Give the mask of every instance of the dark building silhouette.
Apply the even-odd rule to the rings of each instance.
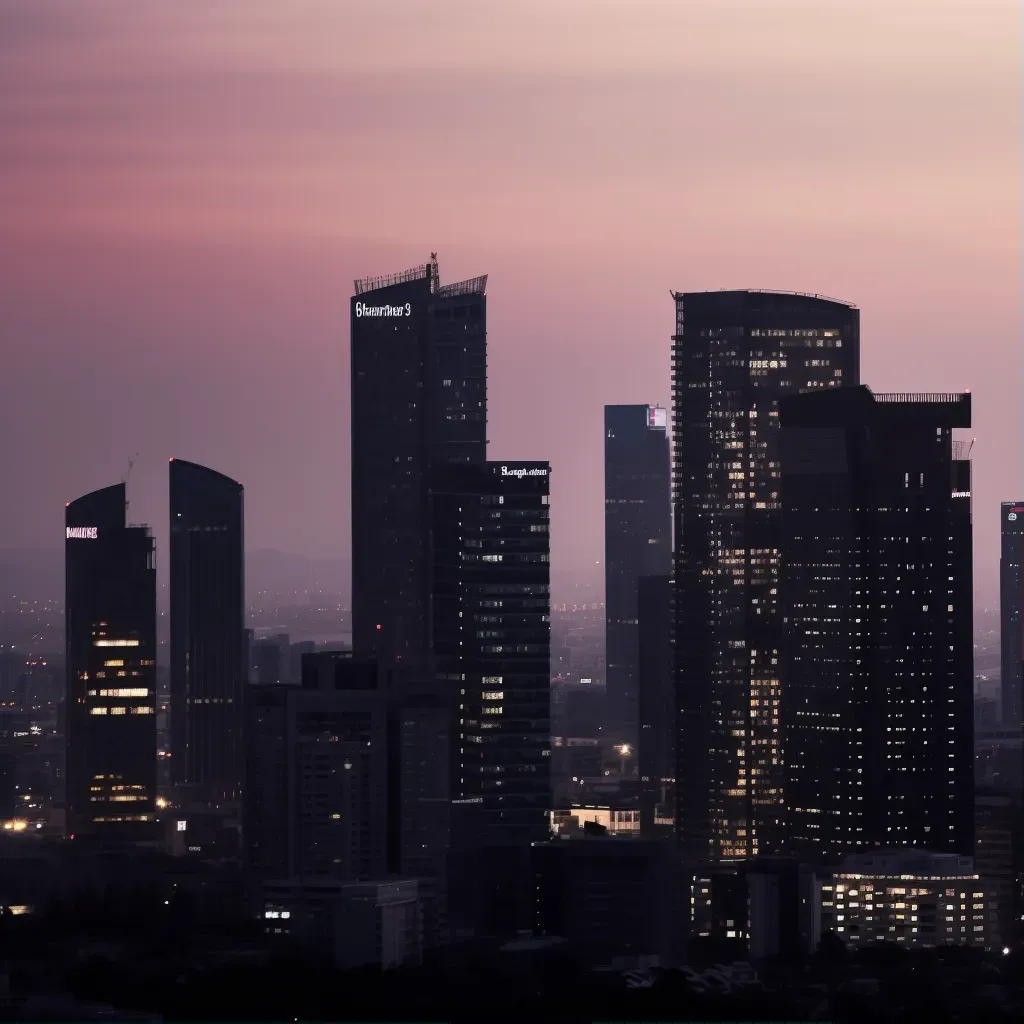
[[[657,958],[663,967],[679,964],[689,921],[688,891],[684,890],[683,873],[670,840],[626,839],[604,836],[595,828],[593,835],[582,829],[580,837],[536,844],[531,851],[535,877],[536,933],[567,938],[576,960],[591,968],[608,968],[621,958]]]
[[[372,660],[353,658],[350,652],[329,652],[303,655],[301,684],[253,684],[247,715],[247,773],[243,804],[243,827],[247,864],[255,878],[270,879],[326,877],[349,880],[380,880],[388,876],[390,835],[393,812],[389,735],[390,695],[386,679]]]
[[[453,842],[457,845],[524,843],[547,838],[550,801],[550,604],[549,465],[535,462],[439,466],[433,473],[431,499],[432,551],[432,617],[436,679],[439,692],[457,693],[457,727],[452,748]]]
[[[243,840],[246,866],[253,878],[263,880],[287,877],[290,866],[290,839],[287,824],[293,797],[290,785],[289,766],[291,742],[288,734],[289,698],[297,689],[293,684],[255,684],[251,685],[246,706],[245,751],[245,786],[243,792]]]
[[[641,577],[638,587],[638,641],[639,737],[637,753],[641,786],[641,832],[651,834],[656,818],[674,815],[675,779],[675,699],[672,668],[672,581],[669,575]]]
[[[356,281],[351,306],[351,378],[353,647],[358,656],[375,656],[415,673],[425,670],[429,648],[427,514],[428,471],[436,463],[482,463],[486,458],[486,276],[456,284],[441,286],[435,259],[430,264],[390,277]]]
[[[975,796],[975,833],[974,866],[994,898],[998,917],[998,942],[1008,946],[1016,946],[1024,936],[1024,890],[1024,799],[1019,788],[978,787]]]
[[[671,509],[669,451],[666,409],[644,405],[605,406],[605,535],[607,736],[615,741],[636,745],[638,738],[638,683],[637,586],[639,577],[668,574],[671,568]]]
[[[1024,554],[1024,501],[1001,503],[1000,611],[1001,643],[1001,677],[1002,723],[1010,728],[1024,724],[1024,698],[1022,678],[1022,662],[1024,658]]]
[[[781,714],[784,738],[787,851],[813,860],[882,848],[916,847],[970,856],[973,851],[973,608],[970,467],[965,446],[951,438],[955,427],[970,427],[970,394],[877,394],[864,387],[785,398],[780,404],[783,519],[783,614],[787,623],[783,652]]]
[[[1021,725],[1011,726],[993,726],[977,719],[978,702],[976,698],[975,703],[975,785],[1024,793],[1024,730]]]
[[[453,694],[446,694],[432,683],[416,686],[405,686],[397,706],[396,756],[399,775],[399,860],[401,872],[406,876],[439,879],[444,877],[450,835],[451,801],[454,772],[454,739],[458,729],[457,704]]]
[[[19,683],[24,674],[26,659],[24,655],[12,648],[5,648],[0,645],[0,703],[17,702]]]
[[[65,554],[66,570],[65,626],[66,630],[66,829],[75,836],[100,835],[117,840],[145,840],[153,838],[157,772],[156,692],[156,578],[154,542],[148,527],[126,525],[126,487],[121,483],[86,495],[67,505]]]
[[[299,681],[299,672],[292,673],[290,650],[291,650],[290,637],[286,634],[278,634],[258,640],[250,638],[247,642],[249,665],[249,682],[272,683]]]
[[[0,749],[0,819],[5,820],[14,818],[18,809],[17,804],[18,754],[13,750],[4,749],[5,744]]]
[[[673,340],[673,465],[676,689],[679,703],[677,829],[684,851],[694,858],[744,857],[770,852],[770,835],[782,808],[778,726],[780,629],[779,564],[781,529],[777,403],[786,394],[859,382],[859,310],[818,296],[762,291],[729,291],[708,293],[675,293],[676,331]]]
[[[790,858],[759,857],[754,859],[698,865],[690,879],[691,904],[690,919],[691,934],[690,951],[691,962],[709,957],[757,962],[770,958],[780,957],[790,960],[803,957],[812,949],[810,905],[814,895],[814,873],[810,867]]]
[[[170,515],[171,765],[174,783],[187,786],[202,802],[212,805],[240,800],[244,765],[243,732],[246,676],[244,544],[244,490],[239,483],[208,468],[174,458],[169,463]]]
[[[558,682],[552,689],[552,733],[563,738],[587,738],[596,739],[603,736],[606,705],[606,688],[597,682]]]

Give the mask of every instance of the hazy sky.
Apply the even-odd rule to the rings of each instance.
[[[121,479],[134,452],[132,520],[154,523],[159,544],[166,544],[166,461],[173,455],[205,463],[245,483],[250,546],[338,556],[348,551],[348,301],[354,277],[399,271],[439,252],[443,281],[489,273],[490,438],[493,457],[551,460],[555,597],[603,556],[602,405],[667,401],[673,289],[776,288],[832,294],[862,307],[863,379],[877,390],[973,390],[976,554],[982,599],[990,598],[997,559],[998,501],[1022,497],[1020,4],[1014,0],[269,0],[182,2],[2,0],[0,25],[0,547],[60,545],[64,501]]]

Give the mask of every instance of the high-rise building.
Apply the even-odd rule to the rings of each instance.
[[[246,748],[248,768],[244,796],[244,828],[247,862],[254,875],[261,878],[320,877],[351,880],[382,879],[388,875],[390,828],[394,803],[390,796],[389,691],[386,680],[372,660],[353,658],[348,651],[307,654],[302,659],[302,684],[255,684],[249,700]]]
[[[639,735],[637,755],[641,787],[641,829],[645,835],[654,832],[655,820],[673,816],[675,809],[675,702],[672,666],[672,581],[669,575],[641,577],[638,587],[638,645]]]
[[[1024,936],[1024,832],[1024,797],[1019,788],[987,787],[977,788],[975,795],[975,868],[991,894],[998,917],[998,943],[1015,948]]]
[[[637,591],[639,577],[669,574],[671,567],[671,512],[669,451],[666,409],[644,405],[605,406],[605,535],[607,731],[609,738],[635,746],[638,740],[638,676]]]
[[[1001,503],[1000,610],[1001,644],[1001,681],[1002,719],[1005,726],[1016,727],[1024,723],[1024,678],[1022,674],[1024,659],[1024,555],[1024,501]]]
[[[490,463],[436,468],[431,491],[433,623],[434,658],[438,686],[452,693],[458,725],[454,732],[452,775],[453,821],[456,845],[523,843],[547,838],[550,803],[550,605],[549,465],[536,462]]]
[[[673,467],[676,689],[679,712],[676,829],[685,852],[697,858],[734,858],[766,853],[767,832],[775,827],[781,808],[781,762],[778,736],[780,603],[778,594],[782,512],[778,460],[778,401],[783,395],[859,383],[859,310],[819,296],[761,291],[727,291],[707,293],[676,293],[676,332],[673,339]]]
[[[785,755],[785,851],[813,859],[834,859],[871,849],[913,847],[968,856],[973,853],[973,607],[970,471],[966,445],[953,439],[953,429],[970,427],[970,394],[875,394],[861,387],[789,397],[780,403],[784,575],[780,588],[785,629],[782,657],[781,721]]]
[[[175,458],[169,463],[170,499],[171,771],[176,785],[187,785],[196,797],[211,805],[240,800],[244,765],[243,733],[245,684],[247,679],[245,628],[243,489],[239,483],[208,468]]]
[[[123,483],[85,495],[67,505],[65,554],[66,576],[65,624],[66,632],[66,828],[70,836],[97,835],[117,840],[147,840],[154,837],[157,762],[156,701],[156,578],[154,540],[148,527],[126,525],[126,489]]]
[[[351,306],[351,426],[353,647],[357,655],[377,657],[413,674],[425,670],[429,650],[427,512],[428,472],[433,464],[482,462],[486,460],[486,276],[451,285],[440,285],[435,258],[429,265],[388,277],[356,281]]]

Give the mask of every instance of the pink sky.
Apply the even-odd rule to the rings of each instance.
[[[204,4],[9,0],[0,6],[0,445],[2,546],[59,544],[64,501],[121,478],[134,452],[133,518],[150,520],[165,543],[167,457],[202,461],[246,484],[249,546],[338,555],[348,549],[347,302],[353,277],[399,271],[439,252],[444,280],[489,273],[490,433],[493,456],[553,462],[553,562],[558,598],[603,556],[602,405],[667,400],[671,289],[766,287],[832,294],[862,307],[862,376],[876,390],[973,390],[976,552],[981,601],[993,599],[999,500],[1021,498],[1020,9],[1015,0],[675,0],[352,0],[204,0]]]

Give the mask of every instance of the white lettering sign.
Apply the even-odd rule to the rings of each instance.
[[[66,527],[66,539],[98,539],[98,528],[94,527]]]
[[[528,469],[523,467],[517,468],[512,468],[502,465],[501,472],[502,477],[513,477],[517,479],[522,479],[526,477],[542,477],[548,475],[548,469],[536,468]]]
[[[380,306],[369,306],[361,302],[357,302],[355,308],[357,318],[368,317],[396,317],[411,316],[411,303],[406,303],[403,305],[394,306],[390,305]]]

